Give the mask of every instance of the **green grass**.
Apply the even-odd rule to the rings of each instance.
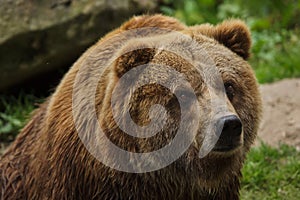
[[[241,199],[245,199],[274,200],[278,199],[279,200],[286,199],[293,200],[300,199],[300,152],[298,152],[292,147],[285,145],[281,145],[278,149],[262,144],[260,147],[252,148],[248,156],[245,164],[243,170],[243,176],[241,194]]]
[[[18,133],[20,129],[24,126],[30,114],[34,109],[36,107],[38,102],[42,102],[38,98],[31,94],[26,94],[22,92],[21,92],[17,97],[12,95],[0,95],[0,140],[1,142],[5,142],[12,141]]]

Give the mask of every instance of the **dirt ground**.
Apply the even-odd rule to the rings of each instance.
[[[278,144],[283,143],[294,146],[300,152],[300,79],[286,79],[281,81],[270,84],[261,85],[261,90],[263,101],[263,117],[258,136],[256,143],[256,145],[259,144],[260,139],[261,140],[273,146],[278,146]]]
[[[298,150],[300,151],[300,79],[286,79],[281,81],[270,84],[261,85],[260,89],[262,94],[263,104],[263,118],[255,145],[259,145],[261,140],[262,141],[275,147],[282,143],[294,146]],[[0,155],[2,154],[7,144],[0,143]]]

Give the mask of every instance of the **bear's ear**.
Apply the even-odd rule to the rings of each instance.
[[[120,56],[116,59],[115,64],[115,72],[118,78],[120,78],[127,72],[135,67],[136,67],[149,63],[153,58],[155,53],[155,49],[145,46],[138,45],[140,46],[134,46],[137,48],[126,48],[122,50]]]
[[[250,55],[251,39],[250,32],[247,26],[243,21],[234,19],[236,20],[227,20],[222,23],[215,26],[214,26],[207,24],[200,25],[193,27],[192,26],[192,30],[207,36],[213,38],[246,60],[247,59],[248,59]]]

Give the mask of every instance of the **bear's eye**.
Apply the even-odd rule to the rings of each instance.
[[[225,88],[226,94],[230,101],[232,100],[235,95],[235,91],[233,85],[230,83],[225,83],[224,86]]]

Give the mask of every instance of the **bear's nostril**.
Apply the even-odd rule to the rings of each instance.
[[[213,150],[215,151],[222,152],[226,152],[235,149],[241,145],[242,124],[239,118],[235,115],[229,115],[223,117],[219,119],[217,123],[217,127],[222,128],[222,131],[217,131],[218,133],[222,132],[219,136],[218,142],[216,144]]]
[[[241,135],[242,129],[242,124],[240,120],[237,116],[233,115],[229,115],[222,118],[223,122],[224,120],[224,125],[222,130],[221,137],[236,137]]]

